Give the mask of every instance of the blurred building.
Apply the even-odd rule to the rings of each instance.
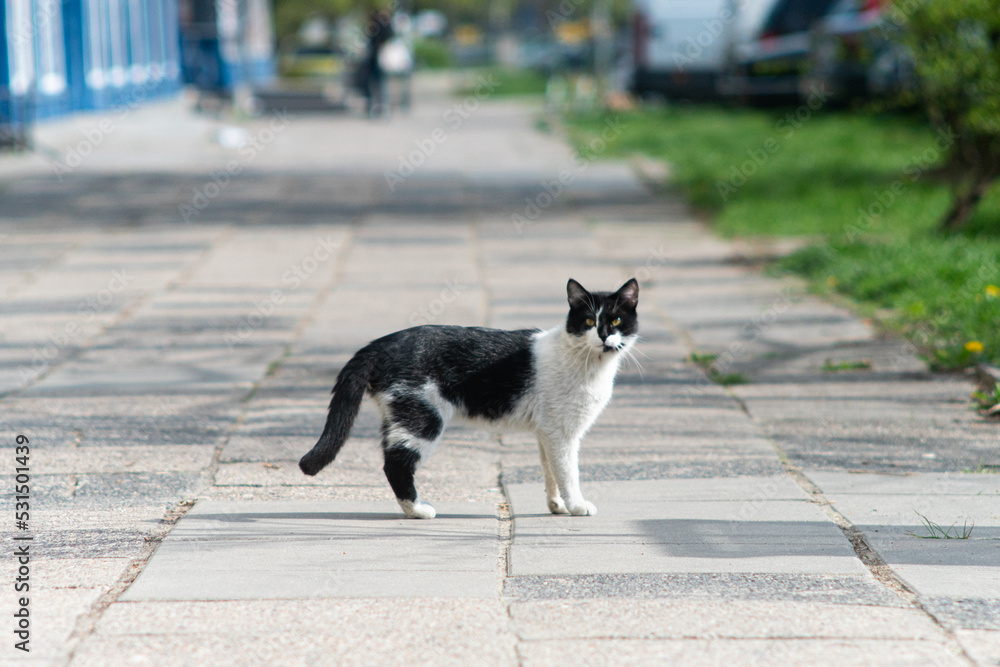
[[[213,89],[231,89],[238,84],[271,78],[274,66],[269,0],[4,0],[0,14],[0,145],[24,145],[32,121],[84,110],[102,110],[131,106],[151,99],[176,93],[185,82]]]

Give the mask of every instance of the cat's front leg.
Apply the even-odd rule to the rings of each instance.
[[[540,442],[546,450],[545,457],[547,459],[559,493],[567,512],[572,515],[596,515],[597,511],[595,505],[583,498],[579,482],[578,456],[580,443],[579,439],[572,439],[540,438]]]
[[[539,449],[542,467],[544,473],[547,504],[551,513],[556,514],[568,514],[569,512],[562,498],[556,478],[552,470],[547,453],[547,448],[543,441],[544,436],[539,435]]]

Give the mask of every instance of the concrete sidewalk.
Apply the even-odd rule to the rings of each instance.
[[[14,535],[31,535],[31,654],[17,652],[10,633],[0,657],[7,664],[72,665],[333,664],[593,665],[616,664],[998,664],[1000,654],[1000,476],[975,472],[998,464],[998,432],[967,409],[970,382],[963,377],[930,375],[903,342],[884,339],[848,313],[752,269],[743,246],[715,238],[675,198],[650,194],[628,163],[577,160],[561,138],[536,130],[537,108],[489,97],[451,97],[449,80],[423,80],[412,116],[376,123],[353,117],[269,117],[241,123],[192,115],[180,101],[129,110],[67,175],[52,176],[51,158],[66,161],[102,120],[88,117],[38,129],[49,156],[0,157],[0,436],[13,474],[15,435],[30,438],[31,516],[28,531],[17,531],[10,513],[1,525],[10,554]],[[599,290],[640,278],[641,366],[623,370],[611,405],[585,440],[580,460],[584,494],[599,507],[595,518],[548,515],[535,442],[525,436],[454,428],[416,481],[439,515],[428,523],[403,519],[381,471],[375,411],[366,405],[341,456],[315,479],[302,476],[295,463],[320,434],[333,377],[352,352],[374,337],[418,323],[550,327],[565,317],[565,281],[571,276]],[[687,360],[692,352],[719,354],[717,365],[750,381],[723,388]],[[920,515],[943,527],[975,523],[969,540],[926,540]],[[869,371],[826,373],[825,360],[872,360]],[[18,599],[8,587],[0,612],[12,619]],[[18,564],[5,557],[2,580],[14,582]]]

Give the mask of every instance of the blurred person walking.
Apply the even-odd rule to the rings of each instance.
[[[411,98],[410,92],[414,61],[412,41],[412,22],[410,16],[400,11],[391,18],[392,37],[383,46],[379,54],[379,64],[385,76],[389,108],[394,107],[404,113],[409,110]]]
[[[365,75],[365,81],[366,113],[373,118],[380,116],[385,112],[385,77],[380,60],[380,55],[385,45],[393,36],[390,13],[386,10],[371,10],[366,27],[368,38],[366,55],[364,63]]]

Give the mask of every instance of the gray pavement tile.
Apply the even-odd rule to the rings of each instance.
[[[908,476],[873,475],[856,475],[840,472],[810,470],[806,474],[824,489],[827,499],[866,535],[868,541],[895,572],[923,596],[930,598],[974,599],[981,598],[1000,599],[1000,558],[995,544],[1000,537],[1000,488],[993,474],[912,474]],[[959,536],[974,524],[966,539],[922,539],[936,534],[923,524],[921,514],[954,537]],[[995,604],[970,604],[997,622]]]
[[[706,600],[715,601],[783,601],[847,605],[904,606],[903,600],[867,574],[852,575],[752,574],[717,573],[713,574],[665,574],[638,573],[626,574],[523,576],[507,577],[503,595],[514,600],[544,600],[606,598],[649,598]]]
[[[936,624],[918,609],[853,605],[834,605],[793,601],[629,600],[606,600],[538,601],[515,602],[509,606],[514,629],[523,641],[626,638],[643,639],[681,639],[697,637],[760,639],[792,638],[803,639],[843,638],[932,641],[944,642],[946,635]]]
[[[542,485],[523,484],[506,486],[515,522],[509,569],[512,575],[590,574],[640,572],[720,572],[822,574],[858,574],[864,570],[841,531],[785,477],[696,480],[671,480],[583,484],[584,495],[599,508],[597,516],[573,517],[548,514]]]
[[[336,597],[469,597],[492,598],[498,594],[496,576],[499,541],[494,505],[442,503],[437,506],[438,517],[430,522],[405,519],[399,511],[386,503],[354,502],[327,503],[202,501],[178,522],[139,577],[120,599],[129,601],[152,600],[272,599]]]
[[[984,630],[958,630],[956,634],[959,642],[969,656],[980,665],[993,665],[1000,664],[1000,632]]]
[[[889,415],[866,422],[830,416],[815,420],[803,419],[778,420],[762,422],[761,432],[773,439],[796,466],[811,468],[821,467],[833,470],[841,470],[895,473],[902,472],[936,472],[974,470],[981,465],[998,465],[995,435],[963,427],[942,412],[941,419],[935,422],[912,423],[905,417],[896,418]]]
[[[36,475],[57,474],[128,473],[199,472],[211,465],[215,447],[204,445],[155,445],[157,446],[105,447],[49,447],[44,449],[41,456],[32,462],[32,472]]]
[[[757,477],[781,473],[781,465],[773,459],[756,459],[741,457],[726,461],[681,460],[677,461],[638,461],[630,456],[627,462],[602,464],[586,463],[580,465],[580,479],[585,482],[600,481],[604,482],[696,478],[728,478],[740,476]],[[505,467],[503,473],[504,483],[509,485],[539,483],[545,480],[540,464],[539,466]],[[589,453],[585,453],[586,458],[594,458]]]
[[[149,533],[140,527],[118,528],[95,527],[91,528],[48,530],[36,536],[33,546],[35,556],[42,559],[64,559],[87,558],[110,559],[133,558],[141,552]],[[10,537],[6,530],[3,535]]]
[[[924,606],[939,622],[952,629],[985,630],[1000,631],[1000,598],[988,599],[971,597],[965,598],[943,597],[928,597],[921,600]],[[992,635],[996,638],[1000,638],[1000,633]]]
[[[524,666],[570,664],[585,667],[616,664],[639,665],[674,665],[714,667],[718,665],[737,664],[752,667],[771,667],[777,665],[811,665],[866,666],[874,664],[890,666],[967,665],[966,661],[941,642],[896,641],[857,639],[773,640],[720,640],[698,639],[676,640],[551,640],[520,643],[517,650]]]
[[[89,558],[78,555],[70,558],[54,558],[36,557],[31,560],[31,590],[68,589],[101,589],[113,586],[130,567],[131,560],[127,558]],[[0,575],[7,581],[15,581],[17,565],[13,558],[0,562]],[[40,536],[38,540],[44,540],[46,536]]]
[[[445,619],[452,622],[437,623],[432,620],[370,624],[363,613],[364,621],[339,618],[321,632],[311,634],[305,640],[296,632],[280,632],[251,635],[202,634],[173,636],[161,635],[92,636],[83,643],[71,664],[77,666],[128,664],[161,666],[230,665],[237,667],[275,664],[301,666],[320,664],[409,666],[415,664],[464,666],[469,665],[516,665],[512,641],[484,623],[477,627],[472,619]]]
[[[63,493],[64,475],[54,475],[51,487],[56,492],[52,494],[57,498],[70,496],[82,505],[92,501],[100,503],[111,499],[115,502],[148,504],[168,501],[181,496],[198,488],[202,484],[201,471],[192,472],[118,472],[73,474],[71,487],[69,493]],[[47,494],[43,492],[37,496],[44,500]]]
[[[1000,476],[988,474],[972,474],[956,472],[932,473],[913,473],[902,475],[868,474],[856,474],[833,471],[806,469],[804,473],[828,495],[840,497],[849,496],[879,496],[884,500],[889,496],[911,497],[928,495],[934,497],[934,502],[938,502],[942,496],[958,496],[966,499],[1000,497]]]
[[[343,624],[360,627],[366,622],[371,624],[372,637],[393,624],[405,625],[434,634],[451,629],[476,629],[484,632],[484,636],[503,634],[507,612],[497,600],[430,597],[397,601],[381,598],[339,599],[185,601],[117,602],[108,609],[97,624],[96,634],[106,636],[139,635],[200,635],[208,632],[221,635],[248,635],[294,631],[300,635],[322,634],[339,626],[345,636],[351,634]]]

